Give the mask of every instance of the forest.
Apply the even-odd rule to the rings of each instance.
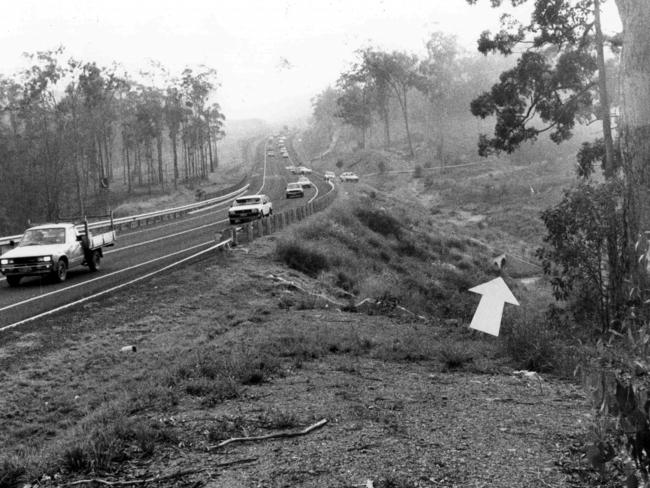
[[[0,76],[0,236],[22,231],[27,221],[50,221],[72,215],[79,216],[109,212],[111,192],[119,191],[126,194],[178,187],[180,182],[187,183],[205,178],[219,164],[217,142],[224,137],[224,114],[215,99],[218,84],[216,70],[207,67],[185,68],[180,74],[172,74],[160,63],[153,63],[148,70],[133,76],[116,64],[110,67],[67,57],[63,47],[54,50],[27,54],[28,67],[11,76]]]

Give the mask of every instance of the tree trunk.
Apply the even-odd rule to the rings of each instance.
[[[170,136],[172,144],[173,158],[174,182],[174,188],[177,189],[178,184],[179,172],[178,165],[177,142],[177,137],[176,133],[171,133]]]
[[[650,30],[648,26],[650,19],[650,3],[646,0],[616,0],[623,27],[623,48],[621,57],[620,74],[622,99],[619,125],[622,165],[626,183],[625,208],[627,215],[628,231],[629,257],[633,270],[634,284],[641,290],[647,290],[646,259],[639,259],[641,254],[645,253],[648,243],[644,232],[650,230],[650,146]],[[640,241],[640,245],[635,250],[635,244]]]
[[[164,191],[164,173],[162,153],[162,134],[159,134],[156,138],[157,151],[158,173],[159,183]]]
[[[402,86],[401,94],[398,98],[401,106],[404,119],[406,135],[409,148],[409,153],[411,157],[415,156],[411,138],[409,126],[408,112],[407,107],[407,88]]]
[[[385,144],[387,150],[390,146],[390,130],[389,109],[387,105],[381,109],[381,114],[383,121],[384,126]]]
[[[210,172],[213,173],[214,171],[214,163],[211,138],[210,129],[209,125],[208,124],[207,131],[207,140],[209,153],[208,154],[209,160],[209,164]]]
[[[609,179],[613,177],[615,172],[614,163],[614,152],[611,122],[609,97],[607,87],[607,82],[604,53],[603,40],[600,17],[600,0],[594,0],[595,30],[596,28],[596,43],[598,70],[599,94],[600,102],[602,113],[602,122],[605,151],[605,161],[604,170],[605,178]]]

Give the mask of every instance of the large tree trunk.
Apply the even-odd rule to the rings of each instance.
[[[650,2],[646,0],[616,0],[623,27],[623,49],[621,57],[621,76],[622,110],[619,125],[622,162],[627,188],[626,195],[626,206],[631,265],[636,267],[633,274],[636,279],[634,284],[642,290],[647,289],[647,274],[645,270],[645,259],[639,260],[639,255],[648,247],[644,232],[650,230],[650,32],[648,26],[650,22]],[[635,244],[640,240],[642,245],[635,248]]]

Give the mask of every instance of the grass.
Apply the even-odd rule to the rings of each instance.
[[[416,314],[463,319],[467,317],[472,306],[472,298],[466,293],[467,289],[490,278],[491,271],[485,251],[469,239],[438,234],[433,226],[429,227],[405,204],[397,204],[384,196],[375,194],[337,203],[317,218],[297,225],[291,234],[279,240],[276,249],[276,257],[285,264],[312,277],[317,277],[327,286],[335,287],[353,295],[357,302],[365,298],[369,298],[396,305],[385,310],[395,310],[398,305]],[[285,302],[282,306],[292,308]]]
[[[264,272],[235,270],[226,261],[211,269],[203,263],[153,281],[150,288],[104,300],[91,317],[83,311],[53,320],[52,327],[67,328],[67,338],[55,355],[44,357],[36,347],[31,365],[20,369],[7,362],[1,377],[6,395],[0,399],[0,448],[0,487],[12,487],[51,472],[81,473],[116,470],[126,461],[150,459],[187,435],[181,429],[156,421],[182,411],[213,410],[255,388],[327,356],[337,355],[342,370],[361,375],[358,358],[385,363],[426,363],[430,371],[463,371],[493,373],[508,361],[513,367],[547,371],[565,367],[566,350],[558,347],[557,331],[543,313],[533,314],[505,309],[501,346],[466,327],[480,298],[466,290],[496,276],[489,263],[490,251],[461,232],[453,233],[439,221],[449,215],[359,185],[358,195],[336,202],[330,209],[293,227],[290,235],[277,239],[277,247],[259,261],[261,266],[285,265],[305,276],[308,283],[343,302],[356,303],[367,297],[383,302],[367,317],[330,311],[326,303],[294,291],[281,293],[263,279]],[[473,189],[470,181],[430,181],[430,188],[446,195],[470,193],[468,208],[487,213],[488,231],[493,223],[525,238],[535,230],[527,224],[509,223],[507,216],[528,212],[522,178],[503,185],[500,197]],[[299,415],[270,406],[255,419],[227,417],[214,422],[205,435],[210,443],[241,434],[251,428],[281,430],[301,426]],[[398,415],[359,408],[356,415],[399,430]],[[506,208],[506,198],[513,197],[505,215],[498,218],[489,208],[488,202]],[[139,343],[138,353],[127,356],[118,352],[123,343]],[[541,302],[526,304],[528,310],[546,308]],[[54,332],[44,343],[55,343],[60,333]],[[220,288],[215,276],[227,283]],[[415,318],[400,307],[426,319]],[[467,170],[468,178],[481,178]],[[517,297],[525,292],[515,287]]]

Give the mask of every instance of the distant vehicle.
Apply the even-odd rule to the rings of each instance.
[[[282,155],[283,158],[289,158],[289,156],[287,152],[283,152]]]
[[[329,181],[334,179],[336,175],[335,174],[333,171],[327,171],[324,173],[324,177],[325,181]]]
[[[301,176],[300,178],[299,176],[298,182],[302,187],[303,188],[310,188],[312,187],[312,183],[307,177],[303,176]]]
[[[44,224],[27,229],[18,243],[10,243],[13,248],[5,253],[0,258],[0,272],[5,275],[9,286],[14,287],[19,285],[21,279],[26,276],[49,276],[56,282],[66,281],[68,269],[80,265],[86,266],[92,271],[98,271],[103,253],[102,247],[114,246],[116,235],[111,222],[110,230],[92,235],[85,220],[83,232],[77,231],[76,226],[72,223]]]
[[[352,172],[345,172],[340,174],[340,180],[343,182],[349,181],[350,182],[358,182],[359,180],[359,176]]]
[[[313,171],[309,168],[302,166],[301,165],[298,169],[299,173],[304,174],[311,174],[312,172]]]
[[[290,172],[293,174],[300,174],[300,170],[299,167],[293,166],[291,166]]]
[[[275,152],[273,150],[269,150],[268,152],[267,150],[267,156],[272,157],[276,156],[275,155]]]
[[[272,203],[267,195],[257,194],[240,197],[234,200],[228,212],[229,216],[229,220],[231,224],[235,224],[263,218],[272,214]]]
[[[298,198],[304,197],[304,190],[302,184],[299,182],[290,182],[287,186],[285,193],[287,199],[295,197],[300,197]]]

